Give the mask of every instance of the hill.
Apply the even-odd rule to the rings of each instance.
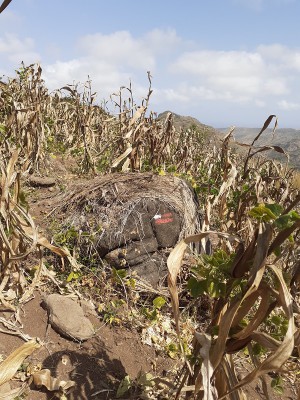
[[[300,169],[300,130],[285,128],[281,128],[276,130],[273,136],[272,129],[268,129],[262,134],[261,138],[257,141],[256,145],[274,145],[282,147],[289,155],[290,159],[290,165],[295,168]],[[233,134],[236,141],[248,144],[252,142],[257,135],[261,128],[252,128],[236,127]],[[285,156],[271,150],[268,155],[270,157],[280,161],[285,162],[286,160]],[[223,128],[218,130],[223,133],[227,132],[228,128]]]
[[[276,129],[274,136],[271,129],[267,129],[256,143],[257,146],[270,145],[274,145],[282,147],[285,152],[289,154],[290,165],[295,168],[300,169],[300,130],[285,128]],[[172,112],[173,116],[173,125],[177,131],[180,127],[184,130],[192,127],[196,127],[217,141],[222,138],[224,134],[228,132],[229,128],[220,128],[218,129],[202,123],[196,118],[189,116],[183,116]],[[250,144],[257,135],[261,128],[254,128],[236,127],[233,134],[236,141],[244,143]],[[273,159],[286,163],[286,157],[278,152],[272,151],[264,153],[264,154]],[[164,120],[170,111],[166,111],[159,114],[157,120]]]
[[[203,124],[197,119],[193,117],[189,116],[182,116],[171,111],[166,111],[164,112],[159,114],[157,119],[160,120],[164,120],[170,112],[172,113],[173,117],[173,125],[177,131],[181,128],[184,130],[188,129],[192,127],[196,127],[200,130],[206,133],[206,134],[216,138],[220,137],[220,132],[216,129],[211,126]]]

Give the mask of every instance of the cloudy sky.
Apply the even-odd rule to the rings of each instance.
[[[300,0],[154,0],[148,1],[54,0],[13,0],[0,17],[0,74],[12,77],[22,61],[26,64],[39,62],[43,70],[43,76],[51,90],[76,82],[84,82],[90,77],[99,100],[106,99],[121,86],[127,86],[132,82],[135,100],[139,103],[147,93],[148,82],[147,71],[151,72],[154,91],[150,103],[151,110],[158,112],[170,110],[180,114],[194,116],[204,123],[217,127],[237,126],[260,127],[269,114],[278,115],[280,127],[300,128],[300,27],[299,23]]]

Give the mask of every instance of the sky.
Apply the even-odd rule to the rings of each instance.
[[[52,91],[68,84],[83,83],[90,78],[99,102],[106,100],[122,86],[128,87],[131,83],[135,102],[140,105],[148,90],[148,70],[151,74],[153,92],[150,99],[149,110],[159,113],[168,110],[183,115],[193,116],[205,124],[220,128],[232,126],[261,127],[269,114],[277,114],[279,127],[300,128],[300,0],[188,0],[114,1],[94,0],[13,0],[0,17],[0,76],[13,77],[23,61],[25,65],[40,63],[47,87]]]

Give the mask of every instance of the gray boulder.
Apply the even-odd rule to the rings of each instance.
[[[93,326],[89,319],[85,317],[84,312],[80,305],[68,297],[57,294],[51,294],[44,299],[44,305],[48,312],[49,322],[54,330],[63,336],[78,341],[83,341],[92,337],[95,333]]]
[[[188,235],[199,231],[201,223],[199,216],[197,199],[193,190],[186,181],[172,175],[159,176],[153,173],[116,173],[96,178],[72,189],[64,198],[57,200],[64,205],[57,206],[57,213],[64,216],[63,226],[71,227],[77,231],[88,233],[89,240],[80,242],[80,251],[85,254],[92,248],[103,259],[115,268],[128,268],[135,271],[143,278],[156,286],[166,275],[166,258],[168,254],[178,241]]]

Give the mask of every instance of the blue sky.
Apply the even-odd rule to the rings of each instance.
[[[51,90],[76,82],[84,82],[90,76],[94,90],[98,92],[98,100],[109,99],[109,95],[132,82],[135,100],[138,104],[147,93],[147,71],[151,72],[154,92],[151,98],[150,109],[157,112],[171,110],[180,114],[194,116],[204,123],[217,127],[237,126],[260,127],[269,114],[277,114],[280,127],[300,128],[300,28],[299,24],[300,2],[296,0],[153,0],[146,2],[131,0],[127,1],[75,0],[13,0],[0,17],[0,75],[12,76],[23,60],[27,64],[39,62],[43,69],[43,77]]]

